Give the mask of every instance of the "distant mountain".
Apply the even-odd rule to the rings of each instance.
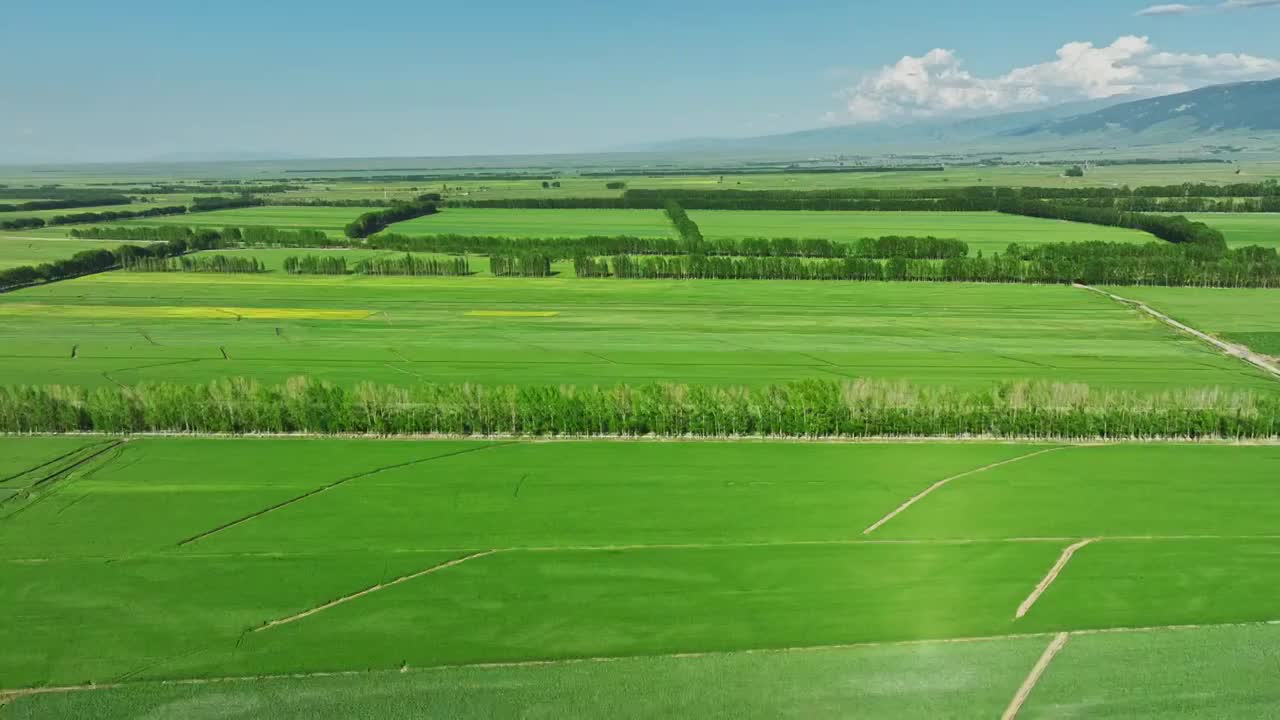
[[[1046,122],[1079,115],[1127,101],[1132,97],[1115,97],[1104,99],[1064,104],[1036,110],[960,119],[915,121],[907,123],[876,123],[835,126],[775,135],[741,138],[696,138],[649,144],[627,148],[632,151],[689,153],[696,152],[729,153],[780,152],[825,153],[829,152],[882,150],[909,151],[920,149],[935,149],[956,143],[969,143]]]
[[[1006,134],[1013,137],[1025,137],[1040,134],[1064,136],[1123,131],[1136,134],[1180,131],[1203,134],[1235,130],[1280,130],[1280,79],[1213,86],[1182,93],[1124,103],[1089,113],[1037,123]]]
[[[1037,110],[958,120],[848,125],[751,138],[681,140],[633,149],[654,152],[698,152],[732,154],[763,154],[908,153],[1015,152],[1143,149],[1153,156],[1162,147],[1182,154],[1215,143],[1235,145],[1245,141],[1258,148],[1280,151],[1280,79],[1206,87],[1188,92],[1153,98],[1118,97],[1060,105]]]

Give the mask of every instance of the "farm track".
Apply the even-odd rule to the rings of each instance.
[[[342,478],[297,496],[186,539],[178,543],[177,547],[183,547],[302,501],[319,494],[333,489],[351,481],[389,471],[418,465],[435,460],[447,458],[502,446],[509,443],[492,443],[478,447],[461,450],[376,468]]]
[[[1254,622],[1163,625],[1157,626],[1101,628],[918,640],[884,641],[775,648],[761,648],[727,651],[670,653],[649,655],[576,657],[503,662],[485,662],[417,667],[402,666],[399,671],[427,673],[469,668],[515,668],[574,665],[592,663],[623,662],[640,658],[690,659],[742,655],[781,655],[785,654],[886,647],[913,647],[992,642],[1050,637],[1054,642],[1061,636],[1073,637],[1120,634],[1139,634],[1192,631],[1205,629],[1262,627],[1280,625],[1280,619]],[[0,689],[0,706],[24,696],[34,695],[108,690],[133,687],[200,685],[297,679],[358,676],[396,671],[395,670],[351,670],[172,679],[164,680]]]
[[[1227,355],[1244,361],[1264,371],[1276,379],[1280,379],[1280,368],[1270,357],[1253,351],[1242,345],[1226,342],[1211,335],[1180,322],[1140,301],[1129,299],[1088,285],[1076,284],[1075,287],[1097,293],[1119,303],[1135,308],[1184,333],[1192,336],[1214,347]]]

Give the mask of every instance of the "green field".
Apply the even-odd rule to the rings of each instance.
[[[1257,352],[1280,357],[1280,325],[1276,322],[1280,315],[1280,291],[1266,289],[1159,288],[1109,288],[1113,292],[1127,298],[1140,301],[1194,328],[1249,347]]]
[[[448,208],[437,214],[393,224],[387,231],[409,235],[439,235],[448,234],[494,236],[521,238],[604,236],[675,237],[674,232],[666,215],[661,210],[605,210],[583,209],[553,210],[519,210],[472,208]]]
[[[0,295],[0,370],[13,383],[98,385],[156,380],[184,382],[243,375],[274,383],[304,374],[349,385],[362,380],[404,385],[421,381],[583,385],[669,381],[723,385],[755,385],[806,378],[899,378],[920,383],[979,387],[1014,379],[1037,379],[1146,390],[1203,387],[1272,389],[1275,385],[1248,366],[1107,299],[1070,287],[884,283],[584,280],[580,279],[307,277],[113,272]]]
[[[860,238],[898,235],[943,237],[962,240],[970,245],[970,254],[1004,252],[1010,243],[1032,245],[1057,242],[1105,241],[1110,242],[1150,242],[1156,240],[1147,233],[1124,229],[985,212],[862,212],[716,211],[698,210],[689,213],[707,239],[757,237],[822,238],[843,242],[852,242]]]
[[[1255,245],[1280,249],[1280,214],[1260,213],[1238,213],[1234,214],[1220,213],[1186,214],[1189,219],[1205,223],[1223,232],[1230,246],[1235,247],[1250,245]]]
[[[0,269],[28,265],[36,265],[66,259],[80,251],[100,249],[113,249],[120,245],[121,241],[107,241],[77,240],[36,237],[14,233],[12,234],[0,234]]]
[[[546,713],[635,702],[625,713],[648,717],[675,702],[754,713],[835,716],[856,704],[875,717],[963,717],[999,714],[1054,632],[1075,633],[1025,708],[1031,717],[1095,705],[1119,717],[1129,708],[1195,717],[1217,677],[1229,688],[1220,703],[1244,712],[1274,699],[1274,684],[1247,659],[1273,653],[1277,627],[1091,635],[1097,629],[1264,622],[1279,618],[1275,482],[1280,448],[1182,445],[1060,446],[1005,444],[879,444],[411,441],[272,439],[144,439],[80,448],[44,440],[0,439],[0,450],[17,447],[31,466],[76,452],[96,454],[52,481],[0,504],[0,598],[11,621],[0,626],[0,688],[127,682],[122,690],[18,699],[4,717],[50,712],[125,718],[187,706],[196,717],[233,698],[247,712],[275,700],[302,714],[363,698],[371,718],[422,696],[446,715],[481,716],[536,697]],[[405,669],[409,672],[212,685],[158,685],[154,680]],[[1097,540],[1077,554],[1022,618],[1014,614],[1067,546],[1083,537]],[[953,480],[869,533],[865,529],[944,477]],[[1231,467],[1231,482],[1203,483],[1206,469]],[[1181,687],[1177,679],[1210,661],[1213,671]],[[1007,639],[957,644],[893,644],[978,637]],[[1099,671],[1101,661],[1127,678],[1126,684]],[[558,663],[587,658],[635,658],[613,662]],[[552,660],[551,665],[466,666]],[[699,701],[692,697],[703,682],[715,686]]]
[[[341,236],[345,225],[364,213],[378,208],[260,206],[227,210],[222,210],[124,221],[120,224],[145,225],[174,225],[201,228],[215,228],[257,226],[268,226],[283,229],[311,229],[323,231],[333,236]]]

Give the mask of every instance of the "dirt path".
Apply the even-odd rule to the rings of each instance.
[[[360,591],[337,599],[300,613],[280,619],[273,620],[252,630],[256,633],[281,625],[297,621],[328,609],[399,584],[461,564],[465,562],[497,553],[501,550],[494,549],[475,553],[427,568],[418,572],[403,576],[385,583],[380,583]]]
[[[1073,544],[1066,548],[1050,570],[1031,593],[1018,608],[1015,614],[1015,619],[1019,619],[1025,616],[1040,597],[1057,578],[1078,550],[1101,539],[1096,537],[1083,540]]]
[[[1112,300],[1135,308],[1180,331],[1190,335],[1217,348],[1226,354],[1256,366],[1276,378],[1280,380],[1280,367],[1270,357],[1254,352],[1245,346],[1226,342],[1182,323],[1154,309],[1140,301],[1130,299],[1087,285],[1075,284],[1075,287],[1097,293]]]
[[[1069,633],[1061,632],[1054,637],[1030,672],[1002,715],[1000,720],[1011,720],[1015,719],[1036,685],[1054,658],[1066,644],[1070,637]]]
[[[863,535],[869,535],[925,497],[949,483],[956,480],[1006,465],[1048,453],[1066,449],[1072,446],[1064,446],[1044,449],[974,469],[939,480],[898,507],[863,531]]]

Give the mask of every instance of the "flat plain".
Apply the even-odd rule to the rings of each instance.
[[[1082,290],[1062,286],[714,281],[634,281],[599,279],[293,277],[277,272],[255,275],[114,272],[13,292],[0,297],[0,368],[11,383],[96,385],[154,380],[186,382],[241,376],[275,383],[303,374],[348,385],[364,380],[390,384],[441,382],[604,385],[663,381],[753,386],[806,378],[884,378],[972,387],[1019,379],[1085,383],[1100,387],[1151,390],[1192,387],[1274,389],[1273,383],[1249,367],[1128,308]]]
[[[1272,213],[1190,213],[1185,216],[1194,221],[1202,222],[1223,232],[1227,240],[1229,246],[1236,247],[1252,245],[1280,249],[1280,214]]]
[[[50,483],[0,506],[0,596],[12,621],[1,626],[0,688],[125,682],[122,688],[16,699],[4,717],[49,712],[129,717],[170,702],[200,717],[232,699],[245,714],[276,701],[295,713],[337,708],[363,697],[370,718],[417,700],[465,716],[504,713],[555,686],[566,693],[538,701],[547,714],[632,700],[642,677],[645,699],[622,715],[639,717],[670,707],[744,707],[832,717],[856,701],[877,717],[959,717],[998,714],[1056,632],[1072,634],[1025,711],[1048,717],[1086,702],[1118,715],[1144,697],[1167,716],[1199,717],[1196,690],[1230,674],[1227,707],[1254,708],[1274,691],[1267,673],[1245,661],[1273,648],[1277,574],[1274,488],[1280,448],[1179,445],[1088,446],[979,443],[886,444],[443,441],[156,438],[98,442],[98,454]],[[1070,544],[1091,538],[1022,617],[1015,613]],[[357,675],[185,685],[162,681],[350,671]],[[1094,680],[1097,663],[1123,661],[1141,668],[1125,686]],[[38,444],[24,448],[24,463],[44,463],[75,448]],[[1205,661],[1216,663],[1211,674],[1168,696],[1177,679]],[[1232,467],[1233,482],[1205,484],[1204,467]],[[1133,484],[1141,466],[1157,468],[1164,484]],[[943,479],[944,486],[893,516],[905,501]],[[1161,629],[1182,624],[1222,624],[1199,632]],[[0,450],[29,441],[9,437]]]
[[[1242,344],[1257,352],[1280,357],[1280,330],[1277,330],[1276,318],[1280,316],[1280,292],[1270,289],[1117,287],[1108,289],[1123,297],[1140,301],[1184,323],[1232,342]]]
[[[1155,237],[1139,231],[987,212],[887,212],[715,211],[700,210],[689,212],[706,238],[780,237],[801,238],[823,238],[841,242],[852,242],[864,237],[899,236],[932,236],[958,239],[968,243],[970,254],[1004,252],[1011,243],[1031,245],[1059,242],[1099,241],[1144,243],[1154,241]]]

